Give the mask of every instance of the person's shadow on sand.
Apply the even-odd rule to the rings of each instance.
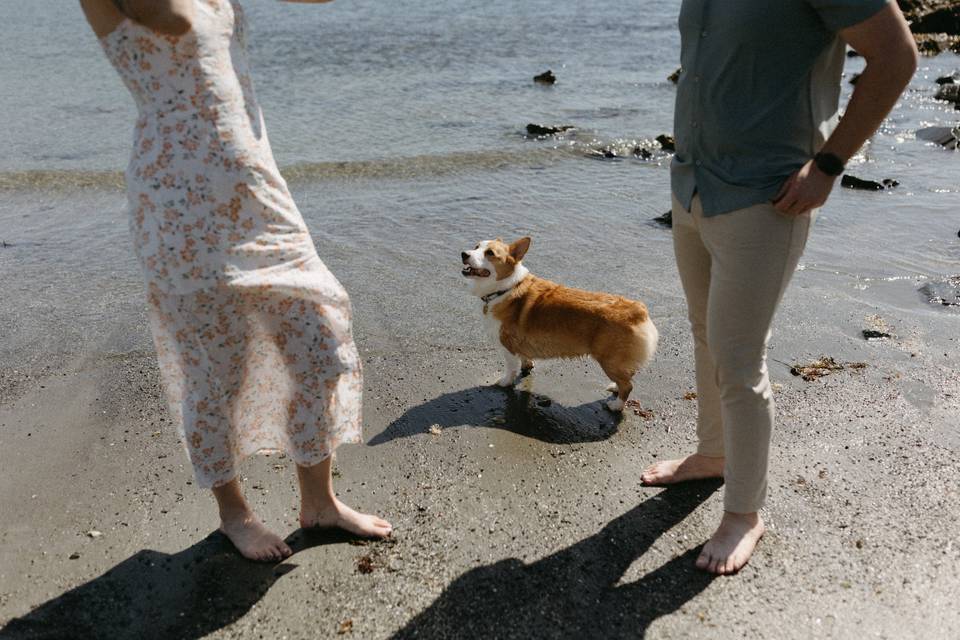
[[[618,429],[622,416],[609,411],[601,400],[572,407],[564,406],[546,397],[518,388],[506,389],[494,386],[479,386],[444,394],[410,409],[389,425],[386,429],[369,440],[369,446],[375,446],[397,439],[425,433],[433,424],[443,428],[466,426],[483,426],[502,429],[551,444],[569,444],[600,441],[611,437]]]
[[[454,580],[434,602],[392,637],[396,640],[414,639],[528,639],[642,638],[652,621],[679,608],[705,589],[716,576],[695,569],[694,561],[700,548],[691,549],[638,580],[628,584],[618,584],[627,569],[664,533],[681,521],[719,487],[720,480],[674,485],[614,520],[596,534],[530,565],[511,558],[469,571]]]
[[[251,562],[241,557],[224,535],[216,532],[196,544],[173,555],[144,549],[98,577],[41,605],[23,617],[14,619],[0,630],[0,637],[21,640],[59,639],[198,639],[226,626],[244,616],[267,592],[278,579],[296,568],[295,563],[277,565]],[[318,531],[300,530],[288,537],[287,542],[295,552],[321,545],[351,541],[356,537],[341,531]]]

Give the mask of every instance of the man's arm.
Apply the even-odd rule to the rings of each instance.
[[[179,36],[190,30],[194,14],[193,4],[191,0],[112,0],[118,9],[130,19],[160,33]]]
[[[912,34],[896,2],[891,2],[869,19],[840,31],[841,37],[866,59],[866,66],[859,78],[841,121],[820,151],[834,154],[846,163],[877,129],[895,104],[916,70],[918,54]],[[824,174],[810,160],[785,182],[774,202],[775,208],[784,213],[798,215],[825,204],[836,178]]]

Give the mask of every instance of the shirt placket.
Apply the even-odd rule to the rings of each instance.
[[[707,14],[710,0],[700,0],[699,18],[694,40],[693,67],[690,71],[690,80],[693,84],[693,108],[689,111],[690,117],[688,124],[691,137],[691,153],[695,168],[695,175],[699,173],[696,169],[702,167],[701,152],[701,128],[700,115],[703,111],[701,72],[701,53],[705,39],[709,36],[707,24]]]

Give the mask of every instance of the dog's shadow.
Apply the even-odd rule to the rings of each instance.
[[[138,552],[92,580],[41,605],[22,617],[11,620],[0,631],[0,639],[81,638],[99,639],[199,639],[242,618],[268,591],[278,579],[297,568],[293,563],[276,564],[256,563],[242,558],[225,536],[216,531],[203,540],[175,554],[169,554],[147,549]],[[355,537],[341,531],[319,531],[299,530],[286,539],[295,553],[317,546],[352,541]]]
[[[506,430],[530,438],[553,444],[567,444],[602,441],[616,433],[623,417],[608,410],[603,399],[572,407],[562,405],[544,396],[519,388],[504,388],[493,386],[479,386],[444,394],[408,410],[368,442],[372,447],[397,439],[425,433],[434,425],[444,429],[458,427],[482,426]]]

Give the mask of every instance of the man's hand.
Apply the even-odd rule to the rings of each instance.
[[[790,215],[799,215],[821,206],[825,203],[831,192],[836,178],[827,175],[818,169],[811,159],[802,167],[788,178],[784,183],[773,202],[774,207],[780,212]]]

